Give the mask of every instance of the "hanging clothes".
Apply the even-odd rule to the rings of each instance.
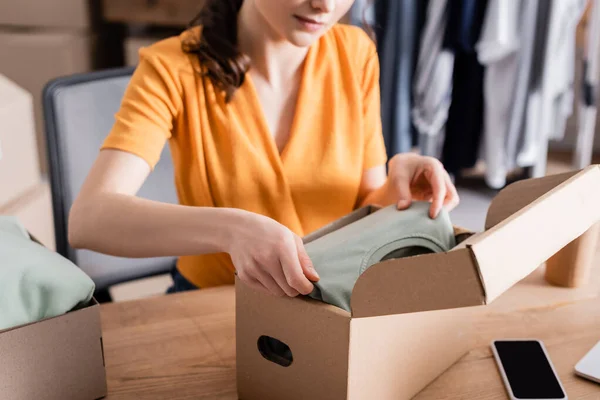
[[[520,135],[514,151],[517,166],[522,167],[531,167],[535,161],[536,155],[536,139],[539,128],[538,124],[541,101],[542,79],[546,65],[544,61],[546,53],[547,43],[552,6],[554,0],[545,0],[538,3],[538,10],[536,24],[533,54],[532,59],[526,104],[524,106],[525,114],[523,124],[523,131]]]
[[[544,71],[541,76],[539,90],[534,93],[533,98],[527,106],[533,110],[528,111],[529,116],[526,134],[526,145],[519,155],[518,160],[521,165],[533,165],[533,177],[539,177],[545,175],[548,146],[548,140],[563,138],[566,121],[572,111],[574,99],[573,89],[575,54],[575,32],[577,24],[585,10],[586,0],[554,0],[551,4],[547,38],[545,42],[545,54],[541,61],[544,65]]]
[[[571,116],[574,106],[574,90],[576,47],[576,28],[586,8],[587,0],[557,1],[555,5],[556,9],[553,13],[552,23],[558,26],[552,32],[554,41],[547,44],[551,46],[546,53],[552,51],[551,64],[547,71],[544,100],[544,112],[548,111],[553,118],[544,118],[546,125],[545,131],[550,139],[559,140],[563,138],[567,119]]]
[[[448,15],[447,10],[447,0],[430,0],[425,17],[425,23],[421,33],[418,56],[415,71],[414,80],[412,117],[414,125],[419,136],[418,143],[421,154],[438,158],[441,158],[441,145],[443,138],[443,128],[447,120],[452,94],[452,77],[454,65],[454,53],[449,49],[443,47],[443,43]]]
[[[442,161],[446,169],[452,174],[458,174],[462,169],[474,167],[479,157],[479,151],[483,122],[483,83],[484,69],[478,60],[475,45],[480,35],[488,0],[449,0],[449,15],[444,42],[444,46],[453,50],[455,55],[452,87],[452,99],[448,114],[442,153]]]
[[[424,33],[426,27],[428,11],[430,0],[420,0],[415,2],[417,7],[416,14],[416,26],[413,47],[413,55],[412,59],[413,63],[412,68],[412,77],[414,83],[415,80],[416,73],[421,47],[421,39]],[[415,103],[415,97],[414,84],[412,82],[411,93],[411,118],[412,146],[414,148],[420,145],[419,137],[419,132],[417,129],[412,116],[412,108]],[[436,2],[441,0],[432,0]],[[443,0],[445,4],[446,0]]]
[[[520,47],[518,53],[518,68],[508,127],[506,145],[506,170],[517,168],[517,147],[522,145],[525,126],[525,118],[528,98],[532,80],[532,72],[534,63],[538,64],[534,57],[536,40],[541,40],[540,36],[546,33],[549,6],[547,1],[529,0],[523,1],[522,18],[520,24]],[[496,177],[502,172],[498,171],[495,178],[490,176],[489,181],[496,182],[498,187],[500,178]]]
[[[417,134],[410,115],[413,98],[411,87],[415,69],[421,31],[425,23],[425,13],[429,0],[379,0],[375,2],[367,0],[355,0],[349,14],[351,24],[364,28],[367,23],[375,32],[380,64],[380,71],[382,124],[386,147],[390,157],[397,153],[410,151],[412,147],[417,141]]]
[[[482,141],[482,157],[485,162],[485,181],[490,188],[499,189],[505,186],[510,164],[507,153],[508,137],[514,102],[518,88],[520,60],[531,59],[525,52],[531,53],[532,42],[537,10],[537,0],[490,0],[487,9],[480,38],[476,46],[479,62],[485,66],[484,81],[484,127]],[[527,80],[523,84],[527,89]]]
[[[374,9],[371,5],[371,2],[368,0],[355,0],[350,10],[349,15],[351,24],[358,27],[365,28],[365,23],[372,26],[375,21]]]
[[[548,140],[558,140],[563,138],[567,120],[572,113],[574,106],[574,67],[576,55],[576,28],[585,10],[587,0],[570,0],[558,1],[554,0],[550,24],[550,35],[547,42],[546,59],[547,66],[543,79],[543,86],[540,110],[540,129],[537,133],[538,150],[533,170],[533,177],[540,177],[546,175]]]
[[[597,0],[589,4],[590,9],[587,32],[585,39],[583,62],[583,71],[581,84],[581,90],[578,101],[578,129],[575,154],[573,162],[574,169],[581,169],[589,166],[592,161],[592,157],[597,117],[597,105],[598,83],[600,79],[600,4]]]
[[[411,100],[412,96],[411,91],[413,76],[413,61],[417,30],[417,0],[378,0],[375,4],[375,29],[377,40],[377,47],[380,59],[380,78],[383,132],[389,158],[395,154],[410,151],[412,146]]]

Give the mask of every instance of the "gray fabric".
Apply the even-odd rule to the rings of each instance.
[[[352,6],[349,14],[350,18],[350,24],[363,28],[365,22],[370,25],[373,25],[375,17],[374,14],[374,9],[368,0],[356,0]]]
[[[411,116],[413,65],[415,41],[417,33],[417,0],[381,0],[375,3],[375,12],[378,54],[380,58],[380,74],[382,125],[387,152],[390,157],[398,153],[411,151],[412,145],[412,125]]]
[[[587,0],[563,0],[554,4],[556,8],[552,10],[553,18],[560,15],[560,19],[554,18],[551,25],[555,40],[548,43],[547,55],[551,55],[551,66],[546,71],[548,75],[546,81],[549,87],[545,88],[543,116],[553,116],[549,118],[544,117],[546,138],[553,140],[563,140],[567,120],[572,114],[574,107],[574,90],[576,47],[576,29],[587,4]]]
[[[81,83],[69,86],[59,90],[54,99],[58,113],[56,117],[60,140],[60,156],[64,166],[63,174],[65,183],[65,207],[68,212],[88,173],[97,156],[102,143],[114,123],[114,114],[118,111],[129,77],[121,77]],[[72,250],[68,257],[85,271],[94,281],[100,290],[113,284],[161,272],[169,272],[176,258],[127,259],[109,256],[86,250]],[[176,204],[178,200],[174,184],[173,167],[168,147],[165,146],[161,159],[138,193],[139,197]]]
[[[537,146],[535,140],[540,127],[538,122],[540,119],[541,105],[542,79],[544,75],[546,66],[543,61],[546,59],[546,49],[549,32],[549,26],[551,15],[552,6],[555,0],[548,0],[538,2],[538,10],[532,62],[525,117],[523,132],[517,145],[516,160],[517,166],[524,167],[529,167],[535,162]]]
[[[588,21],[588,27],[586,35],[585,48],[583,58],[584,66],[580,85],[580,90],[577,108],[578,110],[578,130],[573,164],[573,168],[580,169],[590,165],[594,149],[594,140],[597,116],[597,100],[595,95],[598,93],[598,82],[600,79],[600,5],[597,1],[592,3],[590,15]]]
[[[508,162],[506,154],[507,142],[507,135],[518,76],[520,46],[527,45],[522,39],[522,30],[526,28],[536,20],[520,20],[520,16],[527,16],[523,9],[526,5],[520,0],[490,0],[488,5],[481,35],[476,46],[480,63],[485,66],[484,87],[484,129],[482,147],[483,156],[486,165],[485,180],[489,187],[499,189],[505,186],[508,170]]]
[[[394,258],[407,257],[420,254],[448,251],[455,246],[454,229],[447,212],[443,210],[436,219],[431,219],[428,214],[430,202],[415,202],[406,210],[398,211],[395,205],[381,209],[367,216],[306,244],[305,248],[320,277],[310,297],[337,306],[350,312],[350,301],[352,290],[359,276],[371,266],[382,261]],[[406,282],[398,282],[398,290],[402,290]]]
[[[506,167],[509,171],[517,166],[517,150],[518,146],[522,141],[522,137],[524,130],[524,117],[527,106],[527,102],[530,86],[530,80],[534,58],[534,48],[536,41],[536,30],[547,20],[537,21],[541,18],[548,15],[543,12],[538,15],[538,0],[528,0],[523,3],[525,7],[522,14],[520,23],[522,31],[521,34],[522,39],[520,43],[517,77],[509,120],[509,125],[507,133],[506,150]],[[547,5],[543,4],[539,6],[545,7]]]
[[[557,134],[555,129],[564,129],[565,118],[571,113],[573,98],[572,88],[573,76],[575,28],[585,8],[585,0],[553,0],[546,2],[541,2],[540,6],[544,5],[549,6],[546,28],[546,33],[539,44],[536,38],[536,48],[543,46],[540,51],[541,57],[534,56],[534,60],[543,66],[540,75],[532,71],[532,77],[537,77],[532,88],[528,102],[527,119],[523,143],[516,160],[519,166],[533,166],[533,177],[543,176],[546,172],[546,164],[548,145],[550,139],[562,136],[562,131]]]
[[[91,299],[95,288],[93,281],[76,266],[67,259],[31,240],[26,231],[17,219],[13,217],[0,216],[0,276],[0,330],[7,329],[61,315],[80,305],[88,303]]]
[[[452,84],[452,76],[454,65],[454,55],[450,50],[442,48],[447,19],[447,0],[431,0],[428,6],[425,26],[422,33],[417,64],[415,71],[414,84],[414,103],[412,109],[413,122],[419,134],[419,145],[421,154],[439,158],[441,154],[441,142],[443,138],[443,128],[447,119],[451,100]]]
[[[387,153],[390,157],[397,153],[410,151],[412,147],[413,129],[411,113],[413,72],[414,68],[415,51],[420,31],[418,24],[421,15],[420,4],[423,0],[381,0],[373,3],[367,0],[356,0],[350,11],[350,24],[364,28],[363,22],[368,23],[376,32],[380,66],[381,108],[382,126]]]

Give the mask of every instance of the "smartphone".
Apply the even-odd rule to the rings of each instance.
[[[511,400],[563,400],[568,399],[567,395],[554,367],[542,342],[534,339],[508,339],[493,341],[491,346],[499,371]]]

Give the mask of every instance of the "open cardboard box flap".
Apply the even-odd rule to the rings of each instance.
[[[600,219],[600,167],[595,165],[575,172],[520,181],[506,187],[494,199],[487,214],[485,231],[473,235],[450,251],[382,262],[371,267],[359,277],[351,295],[352,317],[368,317],[481,305],[490,303],[515,284],[527,276],[566,245],[581,235]],[[332,229],[329,225],[306,240],[312,240]],[[356,211],[354,214],[367,213],[371,210]]]
[[[365,398],[386,399],[411,398],[468,351],[472,343],[472,324],[478,314],[472,307],[489,303],[591,227],[600,218],[600,168],[592,167],[575,173],[522,181],[509,186],[498,194],[489,208],[485,231],[464,235],[455,227],[458,245],[449,251],[385,261],[372,266],[357,279],[351,298],[351,312],[308,297],[274,297],[245,286],[236,276],[236,358],[238,394],[243,399],[361,399]],[[373,213],[378,207],[366,206],[303,238],[307,243]],[[284,345],[270,346],[269,338],[278,340]]]

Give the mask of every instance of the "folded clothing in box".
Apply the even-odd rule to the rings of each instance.
[[[310,297],[335,305],[350,312],[350,299],[353,288],[360,275],[373,265],[387,260],[432,253],[448,251],[456,245],[454,229],[447,211],[443,210],[434,220],[428,214],[430,206],[429,202],[414,202],[407,210],[398,210],[395,205],[380,209],[356,221],[331,232],[306,244],[305,248],[320,277]],[[398,282],[400,291],[406,282]]]
[[[51,251],[32,240],[25,229],[15,217],[0,216],[0,330],[7,329],[21,325],[64,314],[80,306],[86,305],[92,298],[95,288],[94,282],[80,269],[68,260],[56,253]]]

